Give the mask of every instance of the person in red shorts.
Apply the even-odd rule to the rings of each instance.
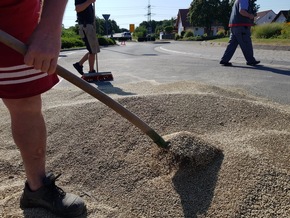
[[[27,45],[27,52],[24,57],[1,43],[0,44],[0,95],[11,116],[11,128],[14,141],[20,151],[27,179],[26,180],[23,193],[20,199],[20,207],[23,209],[27,208],[40,207],[46,208],[55,214],[64,217],[74,217],[79,216],[85,213],[86,209],[85,203],[79,196],[65,192],[54,184],[58,177],[51,173],[47,173],[45,164],[47,135],[46,130],[46,125],[42,113],[42,103],[41,94],[49,90],[58,82],[58,78],[55,72],[59,53],[61,46],[61,32],[62,20],[67,0],[49,0],[42,2],[39,0],[0,0],[0,29],[15,37]]]

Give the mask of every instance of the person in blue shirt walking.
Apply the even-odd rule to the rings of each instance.
[[[247,65],[254,66],[258,65],[261,61],[257,61],[254,57],[253,47],[251,37],[251,26],[253,26],[253,21],[255,16],[253,12],[253,9],[250,3],[251,0],[236,0],[234,3],[231,14],[229,23],[230,31],[231,30],[229,43],[220,62],[221,65],[226,66],[232,66],[232,62],[229,62],[234,54],[238,45],[239,45],[247,62]]]

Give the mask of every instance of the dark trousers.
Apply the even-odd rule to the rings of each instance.
[[[242,26],[240,27],[232,27],[231,30],[230,38],[229,43],[223,56],[221,60],[224,62],[229,62],[230,60],[234,54],[238,45],[239,45],[247,62],[247,63],[251,63],[255,62],[255,58],[254,58],[252,42],[251,37],[251,28],[249,27]]]

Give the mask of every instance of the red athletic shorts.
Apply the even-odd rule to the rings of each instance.
[[[8,98],[13,99],[29,97],[40,94],[52,88],[59,80],[56,74],[50,75],[46,73],[38,71],[24,64],[22,55],[4,45],[0,41],[0,98]],[[0,29],[8,33],[23,42],[26,43],[38,23],[41,5],[40,4],[40,0],[0,0]]]

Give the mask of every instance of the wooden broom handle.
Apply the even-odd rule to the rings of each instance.
[[[57,74],[68,81],[84,91],[97,99],[112,109],[137,127],[144,133],[148,136],[160,147],[164,148],[168,148],[168,143],[164,141],[165,140],[148,125],[137,116],[133,113],[114,100],[104,93],[91,85],[87,82],[69,71],[58,65],[57,64],[56,72]],[[6,45],[15,50],[25,56],[27,49],[26,45],[17,39],[12,36],[1,30],[0,31],[0,42]]]

